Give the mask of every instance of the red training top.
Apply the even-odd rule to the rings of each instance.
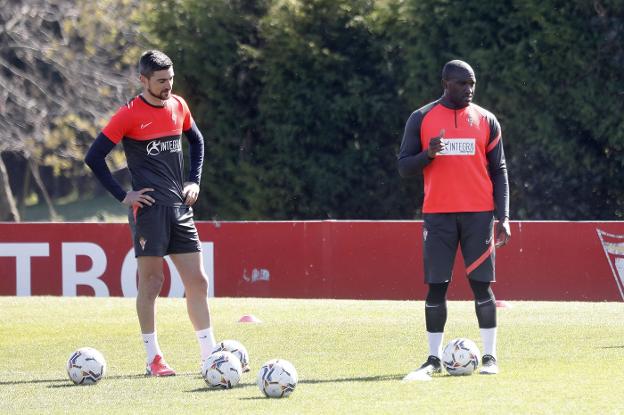
[[[407,123],[399,157],[399,163],[405,160],[403,175],[413,175],[421,168],[424,179],[424,192],[423,213],[443,213],[491,211],[495,209],[494,187],[500,173],[502,190],[496,199],[499,219],[508,215],[508,188],[500,125],[492,113],[473,103],[463,108],[450,108],[438,100],[423,107],[412,114]],[[422,152],[426,153],[431,139],[440,135],[442,129],[447,149],[431,160],[424,154],[417,156]]]

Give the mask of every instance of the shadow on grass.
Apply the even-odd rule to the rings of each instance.
[[[378,382],[399,380],[403,378],[405,374],[397,375],[384,375],[364,377],[343,378],[323,379],[305,379],[299,380],[298,384],[316,384],[325,383],[348,382]],[[202,393],[209,392],[215,392],[226,391],[226,389],[214,388],[206,386],[204,387],[186,391],[191,393],[202,392]],[[247,382],[245,383],[239,383],[235,388],[257,387],[256,382]],[[240,399],[244,400],[267,399],[264,397],[248,397]]]
[[[185,391],[185,392],[190,393],[195,393],[199,392],[203,393],[218,392],[227,391],[228,389],[219,388],[215,387],[205,386],[206,387],[198,388],[194,389]],[[256,386],[255,382],[253,383],[240,383],[235,386],[236,389],[243,388],[251,387],[255,387]]]
[[[604,346],[600,348],[602,349],[624,349],[624,345],[619,345],[621,346]]]
[[[382,375],[362,377],[345,378],[325,379],[304,379],[299,381],[300,384],[313,384],[326,383],[349,382],[375,382],[388,381],[401,380],[406,374],[396,374],[394,375]]]
[[[48,383],[57,385],[49,385],[48,388],[54,388],[71,387],[75,386],[66,376],[65,378],[47,379],[15,380],[17,381],[0,381],[0,386],[7,386],[11,385]],[[110,376],[106,375],[104,379],[106,380],[129,379],[144,379],[149,377],[144,374],[133,374],[131,375],[120,375]],[[200,374],[190,373],[177,373],[175,377],[196,377],[201,378]],[[60,385],[59,383],[64,383]]]
[[[314,384],[344,382],[378,382],[399,380],[403,378],[405,374],[396,374],[394,375],[383,375],[363,377],[323,379],[303,379],[298,382],[301,384]],[[57,378],[53,379],[37,379],[9,381],[0,381],[0,386],[5,386],[25,384],[49,384],[47,388],[63,388],[76,386],[67,378]],[[141,379],[150,378],[143,374],[133,374],[131,375],[125,375],[105,376],[106,381],[114,380]],[[214,388],[206,386],[204,387],[186,391],[187,392],[217,392],[224,391],[227,389]],[[194,373],[179,373],[171,378],[182,377],[196,377],[201,380],[201,375]],[[256,382],[245,382],[237,385],[236,388],[256,387]],[[256,399],[254,398],[243,398],[246,399]]]
[[[344,378],[324,379],[304,379],[299,381],[299,384],[316,384],[325,383],[348,382],[376,382],[393,381],[400,380],[406,375],[402,374],[398,374],[394,375],[383,375],[363,377]],[[256,396],[254,397],[248,397],[240,398],[240,400],[265,400],[270,398],[263,396]]]

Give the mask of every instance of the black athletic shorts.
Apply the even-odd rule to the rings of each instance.
[[[128,218],[132,234],[136,257],[143,256],[163,256],[171,254],[197,252],[201,251],[201,245],[193,218],[193,209],[189,206],[171,206],[153,205],[136,209],[130,208]]]
[[[492,210],[487,212],[433,213],[423,215],[423,250],[425,278],[425,283],[442,283],[451,281],[454,263],[459,243],[463,256],[467,274],[470,279],[483,282],[495,282],[495,256],[493,227],[495,222]]]

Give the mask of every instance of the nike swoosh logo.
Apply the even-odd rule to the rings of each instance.
[[[425,302],[425,307],[427,308],[431,308],[438,307],[442,304],[432,304],[434,305],[426,303]]]
[[[209,336],[205,335],[207,336],[200,336],[200,339],[205,339]]]
[[[493,301],[490,299],[480,302],[481,301],[477,301],[477,305],[479,306],[487,303]]]
[[[151,124],[152,124],[152,122],[148,122],[150,123],[141,124],[140,129],[144,129],[145,128]]]

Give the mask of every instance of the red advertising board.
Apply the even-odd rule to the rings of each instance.
[[[295,221],[291,222],[197,222],[203,249],[204,264],[211,283],[211,295],[222,297],[252,297],[423,300],[426,290],[422,275],[422,221]],[[506,247],[497,250],[495,294],[499,300],[623,301],[624,272],[624,222],[512,222],[512,239]],[[0,295],[59,295],[136,296],[136,267],[127,224],[69,223],[0,223]],[[472,299],[461,257],[458,253],[449,299]],[[181,296],[185,293],[176,269],[166,261],[166,282],[161,295]]]

